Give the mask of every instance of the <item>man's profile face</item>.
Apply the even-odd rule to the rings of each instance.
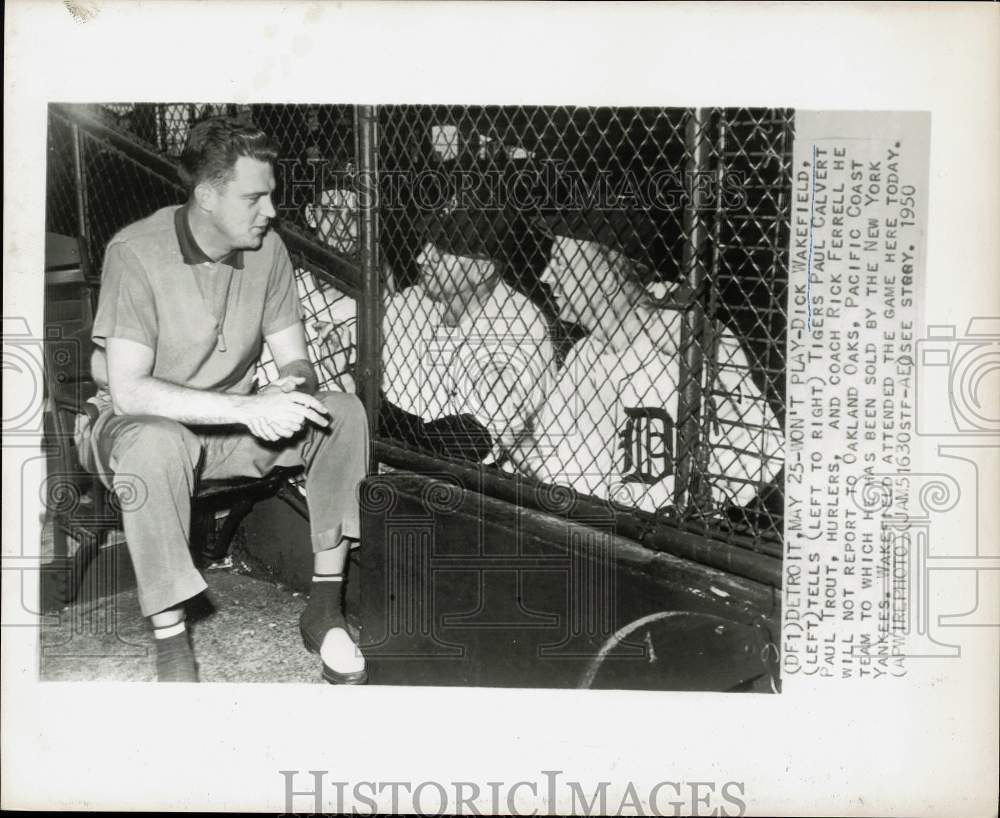
[[[494,267],[493,263],[487,260],[467,258],[450,254],[440,250],[433,243],[428,243],[423,248],[416,260],[427,295],[434,300],[443,301],[452,299],[464,293],[472,292],[492,274]]]
[[[211,203],[211,215],[214,226],[227,241],[232,249],[256,250],[260,247],[270,222],[276,215],[271,197],[276,185],[271,164],[244,156],[237,159],[232,177],[221,189],[215,188]]]
[[[579,324],[590,330],[594,329],[600,317],[608,307],[605,291],[607,283],[601,277],[612,274],[600,255],[600,244],[566,237],[557,237],[552,247],[549,262],[540,277],[541,281],[551,287],[553,297],[559,309],[559,316],[562,320]]]

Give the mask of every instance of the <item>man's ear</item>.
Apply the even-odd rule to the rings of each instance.
[[[194,190],[194,196],[195,202],[199,208],[209,213],[214,211],[219,195],[214,185],[210,181],[206,180],[198,184]]]

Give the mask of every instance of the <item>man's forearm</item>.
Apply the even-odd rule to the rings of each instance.
[[[169,418],[189,425],[222,425],[246,422],[245,406],[254,397],[200,390],[181,386],[150,376],[135,379],[124,387],[112,387],[112,399],[116,414],[141,415],[153,415]]]
[[[300,377],[304,379],[302,383],[296,388],[297,390],[314,396],[319,389],[319,383],[314,369],[312,365],[308,360],[302,359],[297,359],[279,368],[279,377],[289,376]]]

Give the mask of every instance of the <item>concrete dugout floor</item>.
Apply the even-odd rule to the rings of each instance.
[[[230,559],[201,567],[209,590],[189,603],[188,620],[202,682],[290,682],[322,684],[319,658],[305,651],[298,630],[298,619],[307,597],[280,582],[236,544]],[[135,583],[123,541],[104,551],[88,574],[100,574],[100,579],[86,584],[82,599],[47,618],[41,630],[39,665],[40,680],[77,681],[105,680],[146,682],[155,681],[155,650],[149,628],[140,611]],[[95,591],[98,582],[104,589]]]

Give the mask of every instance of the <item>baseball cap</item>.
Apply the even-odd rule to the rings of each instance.
[[[487,212],[479,209],[455,208],[430,213],[423,216],[423,234],[426,240],[443,252],[462,257],[505,261],[510,258],[514,239],[508,220],[508,214],[503,211]]]
[[[677,279],[679,272],[680,247],[678,241],[680,233],[676,215],[666,210],[645,210],[633,208],[594,208],[577,210],[549,212],[538,220],[537,229],[552,237],[562,237],[597,243],[620,252],[627,257],[643,265],[661,279]]]
[[[510,266],[531,266],[536,256],[548,256],[549,242],[515,204],[523,199],[524,180],[532,178],[522,162],[509,161],[502,163],[490,163],[464,169],[445,180],[445,207],[423,214],[422,233],[425,239],[443,252],[462,257],[488,259]]]

